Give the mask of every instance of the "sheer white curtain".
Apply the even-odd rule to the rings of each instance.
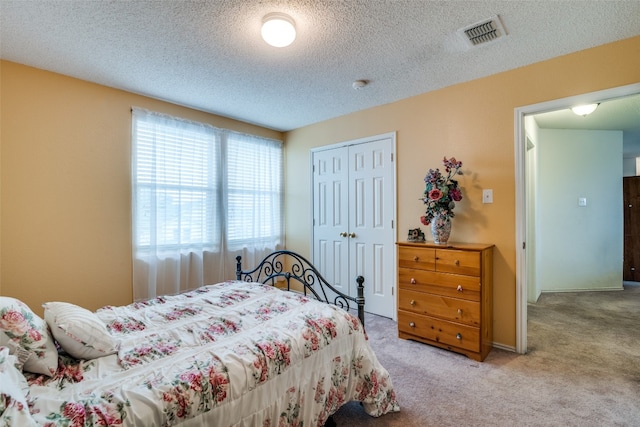
[[[282,193],[283,167],[282,142],[238,133],[135,108],[132,113],[133,294],[135,300],[176,293],[203,285],[234,278],[236,255],[241,254],[248,267],[259,257],[283,245]]]
[[[235,256],[242,255],[244,268],[252,267],[272,250],[284,248],[283,195],[283,157],[282,142],[262,139],[254,136],[236,133],[227,133],[225,162],[226,188],[226,195],[223,199],[226,203],[226,227],[225,240],[227,252],[235,261]],[[231,264],[227,259],[227,265]]]

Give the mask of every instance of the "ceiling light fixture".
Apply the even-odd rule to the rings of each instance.
[[[583,116],[583,117],[588,115],[594,112],[598,106],[600,104],[596,103],[593,103],[595,104],[591,104],[576,106],[571,108],[572,112],[577,115]]]
[[[295,40],[296,36],[295,22],[292,18],[285,14],[281,13],[269,13],[263,19],[263,23],[261,33],[263,39],[272,46],[277,47],[285,47],[291,44]]]

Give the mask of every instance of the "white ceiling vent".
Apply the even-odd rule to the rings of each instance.
[[[457,31],[464,39],[468,46],[474,47],[483,44],[493,42],[506,35],[506,33],[502,25],[498,16],[496,16],[479,22],[461,29]]]

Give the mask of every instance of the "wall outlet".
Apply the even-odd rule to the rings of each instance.
[[[578,198],[578,206],[581,207],[586,207],[587,205],[587,199],[585,197],[582,197]]]
[[[493,190],[491,189],[483,189],[482,202],[482,203],[486,204],[487,203],[493,203]]]

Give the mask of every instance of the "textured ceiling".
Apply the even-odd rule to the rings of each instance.
[[[168,1],[0,1],[0,56],[7,60],[40,68],[271,128],[284,131],[535,62],[640,34],[640,1],[538,1],[314,0],[282,1],[264,0]],[[261,18],[271,12],[286,12],[295,20],[299,36],[289,48],[273,48],[260,39]],[[456,30],[498,15],[508,35],[488,45],[468,49]],[[364,89],[354,90],[351,83],[361,78],[371,82]]]

